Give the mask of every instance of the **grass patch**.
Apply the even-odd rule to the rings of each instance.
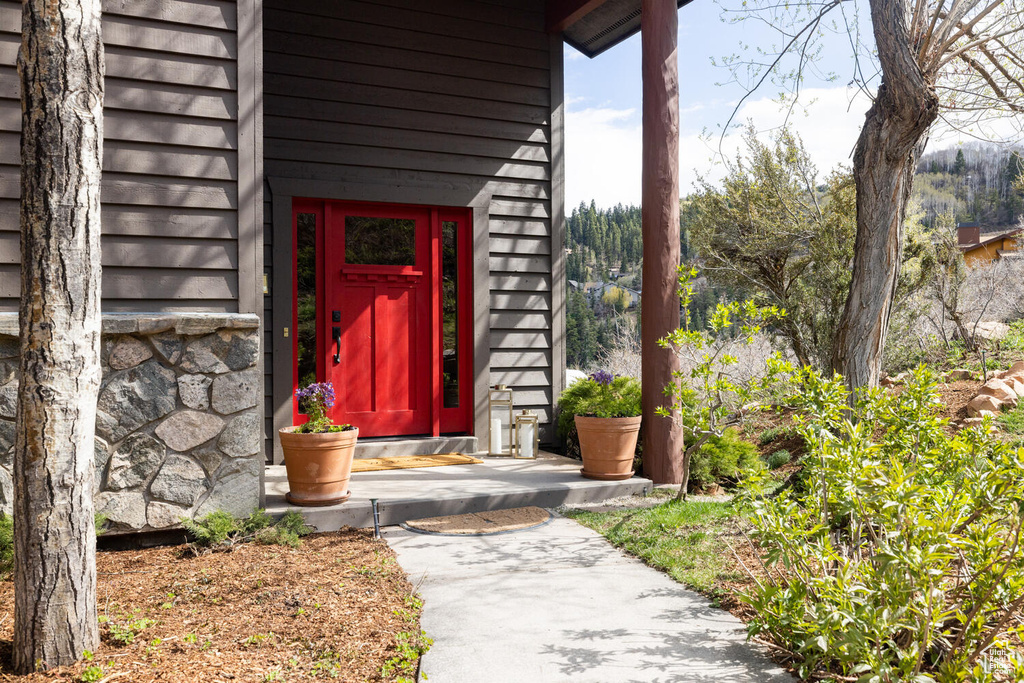
[[[654,567],[662,570],[684,585],[715,596],[725,593],[720,584],[724,581],[739,581],[745,578],[735,569],[735,562],[728,547],[722,537],[730,532],[733,522],[738,516],[731,502],[670,501],[651,508],[593,512],[581,510],[565,510],[565,515],[602,534],[612,543]]]
[[[1014,435],[1024,435],[1024,409],[1020,406],[1010,411],[1002,412],[997,416],[996,420],[998,424],[1006,433]]]

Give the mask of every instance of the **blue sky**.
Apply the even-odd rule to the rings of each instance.
[[[641,115],[640,38],[639,34],[591,60],[566,45],[565,82],[567,107],[566,124],[567,208],[592,200],[606,208],[620,202],[640,204],[640,127]],[[713,66],[710,60],[739,52],[750,55],[756,46],[771,47],[777,35],[752,21],[729,25],[720,20],[723,6],[710,0],[696,0],[679,11],[681,194],[689,193],[698,174],[713,180],[721,176],[721,165],[715,163],[719,132],[744,91],[738,84],[724,84],[732,78],[726,69]],[[791,120],[823,176],[838,163],[849,164],[851,152],[870,101],[848,85],[854,71],[850,45],[845,34],[826,36],[821,63],[838,76],[830,81],[811,73],[805,83],[802,100],[809,103],[806,113],[800,110]],[[769,130],[779,125],[785,117],[775,100],[780,90],[768,84],[743,105],[736,120],[742,124],[750,118],[759,130]],[[730,157],[735,155],[738,135],[727,136],[722,147]],[[701,137],[708,130],[714,135],[710,142]]]

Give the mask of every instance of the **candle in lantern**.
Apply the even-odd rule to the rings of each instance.
[[[498,454],[502,453],[502,437],[501,433],[502,427],[500,418],[492,418],[490,432],[490,453],[494,454]]]
[[[535,438],[534,433],[534,424],[530,422],[525,422],[520,425],[519,430],[520,441],[519,443],[520,453],[519,457],[524,458],[535,458],[534,445]]]

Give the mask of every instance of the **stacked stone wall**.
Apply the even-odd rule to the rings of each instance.
[[[247,515],[259,505],[263,463],[262,378],[259,318],[251,314],[104,314],[102,349],[103,380],[98,401],[95,448],[96,510],[107,518],[110,533],[160,530],[178,526],[182,517],[199,517],[220,509],[237,516]],[[14,423],[18,385],[18,334],[16,313],[0,316],[0,508],[10,512],[13,492],[11,473],[15,430]]]

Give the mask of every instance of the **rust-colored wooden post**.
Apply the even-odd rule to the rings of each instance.
[[[656,415],[655,410],[668,402],[663,392],[679,362],[673,352],[659,346],[657,341],[679,326],[680,314],[677,278],[680,258],[679,193],[679,128],[677,39],[678,25],[676,0],[642,0],[643,151],[642,180],[643,293],[641,315],[643,410],[643,473],[657,483],[682,483],[682,433],[671,419]]]

